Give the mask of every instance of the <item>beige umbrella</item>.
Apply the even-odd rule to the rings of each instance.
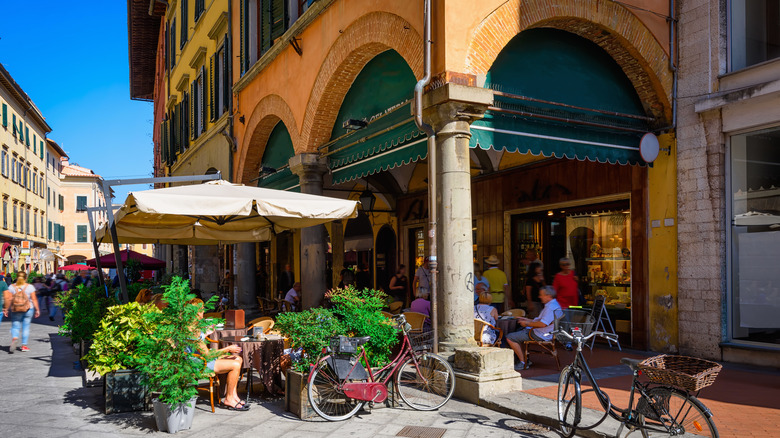
[[[317,225],[336,220],[355,217],[357,213],[357,201],[239,185],[220,180],[200,184],[157,189],[130,193],[124,204],[114,215],[119,243],[151,243],[197,245],[213,244],[217,242],[230,243],[269,240],[274,233]],[[111,242],[111,235],[106,224],[96,232],[98,242]]]

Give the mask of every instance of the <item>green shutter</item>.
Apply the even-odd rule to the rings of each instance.
[[[264,53],[271,47],[273,39],[271,35],[271,30],[273,21],[272,16],[272,0],[258,0],[262,5],[260,21],[259,25],[260,29],[261,45],[261,53]]]
[[[198,91],[197,83],[197,79],[190,83],[190,91],[191,101],[189,107],[191,117],[190,136],[193,140],[197,138],[199,132],[196,127],[197,125],[197,118],[196,103],[198,99],[197,93]]]
[[[223,58],[224,71],[222,81],[222,88],[224,107],[218,109],[220,115],[229,108],[232,102],[231,82],[232,74],[231,76],[232,68],[232,59],[230,55],[232,51],[232,47],[230,43],[230,37],[228,34],[225,39],[223,54],[224,60]]]
[[[37,135],[35,134],[33,134],[33,142],[32,140],[33,152],[36,156],[37,154],[37,143],[38,145],[37,139]]]
[[[247,33],[249,28],[247,18],[248,0],[241,0],[240,5],[240,71],[242,76],[248,68],[248,47],[247,49],[248,41]]]
[[[171,44],[170,48],[171,66],[171,70],[176,64],[176,38],[175,40],[176,32],[176,27],[175,18],[171,21],[170,44]]]
[[[5,128],[7,128],[8,123],[7,110],[7,104],[3,103],[2,106],[2,126]]]
[[[30,140],[29,127],[25,127],[25,142],[27,147],[31,146],[30,145]]]
[[[188,37],[188,4],[187,0],[181,0],[181,34],[180,49],[184,47],[187,41]]]
[[[78,225],[77,228],[77,242],[82,243],[87,241],[87,226],[83,225]]]
[[[271,17],[272,21],[271,32],[271,37],[272,41],[284,34],[287,28],[288,18],[287,0],[271,0]]]
[[[16,137],[17,132],[16,119],[16,115],[14,114],[12,114],[12,126],[13,136]]]
[[[212,121],[216,120],[216,107],[218,88],[218,73],[215,69],[215,60],[218,53],[214,53],[210,58],[209,65],[210,78],[209,85],[210,90],[209,97],[209,102],[210,120]]]
[[[206,131],[207,111],[206,107],[207,99],[207,89],[208,77],[207,72],[204,65],[201,68],[201,78],[199,94],[200,104],[200,109],[199,120],[202,122],[201,133]]]
[[[40,144],[39,142],[40,147],[39,154],[40,152],[40,157],[43,161],[44,157],[44,144],[43,140],[40,140]]]

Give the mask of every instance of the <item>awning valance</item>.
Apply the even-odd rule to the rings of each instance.
[[[417,161],[426,157],[427,153],[426,137],[416,126],[410,112],[410,102],[405,102],[370,121],[366,127],[353,131],[324,146],[322,150],[328,157],[334,185],[339,184]]]
[[[474,122],[471,127],[472,137],[470,141],[470,147],[474,148],[502,150],[551,157],[593,161],[615,164],[646,164],[639,154],[639,143],[644,132],[637,130],[624,130],[619,127],[589,126],[594,123],[583,120],[571,119],[565,122],[515,114],[493,110],[486,113],[484,118]]]

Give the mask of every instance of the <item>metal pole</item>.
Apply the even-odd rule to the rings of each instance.
[[[100,286],[104,288],[107,294],[109,294],[104,281],[98,245],[96,240],[96,236],[94,223],[92,215],[93,211],[99,211],[99,208],[87,208],[87,212],[88,222],[92,239],[93,250],[95,254],[95,261],[96,267],[99,273],[98,280]]]
[[[111,233],[116,269],[121,291],[122,301],[124,303],[129,303],[129,298],[123,264],[121,259],[121,255],[116,228],[111,200],[112,200],[110,191],[111,189],[109,181],[104,180],[101,185],[104,196],[104,201],[106,204],[106,210],[108,218],[108,222]]]

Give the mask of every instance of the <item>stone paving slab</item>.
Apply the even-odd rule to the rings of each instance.
[[[152,412],[144,412],[103,415],[102,388],[82,388],[81,372],[73,367],[77,358],[68,340],[57,335],[57,328],[45,318],[39,318],[32,323],[29,346],[32,352],[8,354],[10,324],[6,321],[0,323],[0,407],[0,436],[4,438],[53,437],[76,437],[80,438],[111,437],[170,436],[157,431]],[[395,436],[404,426],[432,426],[447,429],[444,438],[473,437],[558,437],[557,433],[515,417],[453,399],[439,411],[423,412],[402,408],[385,408],[359,413],[350,420],[334,423],[317,418],[303,421],[284,411],[282,398],[252,399],[250,412],[237,412],[220,409],[212,413],[207,399],[202,396],[198,401],[192,429],[176,433],[181,437],[278,437],[333,438],[354,437],[383,438]]]

